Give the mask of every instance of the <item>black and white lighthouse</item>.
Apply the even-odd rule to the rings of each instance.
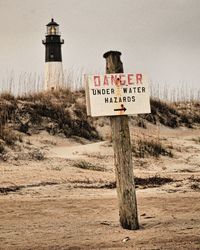
[[[64,40],[60,38],[59,28],[59,24],[56,23],[52,17],[51,22],[50,22],[46,25],[47,27],[46,39],[41,42],[45,45],[45,75],[44,86],[45,90],[51,90],[56,89],[62,87],[64,83],[64,79],[62,61],[61,45],[64,44]]]

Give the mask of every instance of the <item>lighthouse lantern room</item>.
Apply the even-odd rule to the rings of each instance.
[[[46,39],[41,42],[45,45],[45,72],[44,89],[46,90],[50,90],[56,89],[63,86],[64,82],[63,70],[62,61],[61,45],[64,44],[64,40],[60,38],[59,27],[59,25],[55,22],[53,18],[52,17],[51,22],[50,22],[46,25],[47,27]]]

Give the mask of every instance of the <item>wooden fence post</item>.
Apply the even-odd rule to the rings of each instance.
[[[136,195],[135,188],[133,172],[132,155],[129,126],[128,123],[128,115],[123,115],[121,116],[114,116],[110,117],[112,133],[112,137],[114,152],[115,169],[119,209],[120,225],[125,229],[134,230],[139,229]],[[123,65],[120,59],[121,53],[117,51],[108,51],[103,56],[106,60],[106,73],[123,73]]]

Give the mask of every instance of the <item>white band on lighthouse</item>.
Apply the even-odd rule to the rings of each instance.
[[[45,79],[44,86],[45,90],[47,90],[61,88],[64,86],[64,78],[62,62],[46,62],[45,65]]]

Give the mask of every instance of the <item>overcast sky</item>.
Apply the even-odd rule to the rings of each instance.
[[[46,25],[52,17],[60,24],[60,31],[65,43],[62,47],[63,61],[63,67],[66,69],[83,69],[85,73],[105,73],[105,59],[102,58],[103,53],[109,50],[118,50],[122,52],[122,58],[125,72],[138,72],[147,73],[152,81],[156,82],[179,85],[185,82],[194,86],[200,87],[200,0],[33,0],[0,0],[0,13],[1,33],[0,46],[1,50],[0,65],[0,79],[12,70],[17,74],[24,72],[35,72],[39,73],[43,72],[44,66],[44,55],[45,49],[42,41],[45,37]]]

